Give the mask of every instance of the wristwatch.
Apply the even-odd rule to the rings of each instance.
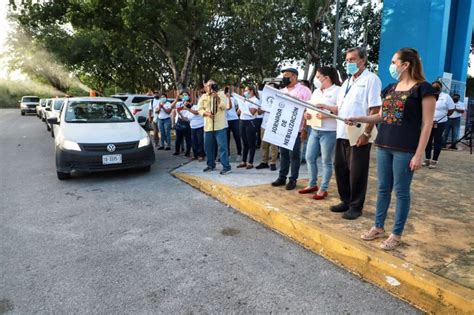
[[[371,138],[371,134],[366,132],[365,130],[363,133],[364,137],[365,135],[369,140]]]

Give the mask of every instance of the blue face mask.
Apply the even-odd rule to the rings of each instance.
[[[188,101],[189,100],[189,96],[187,95],[183,95],[182,98],[183,101]]]
[[[249,92],[244,92],[244,96],[245,98],[249,98],[250,95]]]
[[[357,68],[357,63],[346,63],[346,72],[351,75],[353,75],[359,71],[358,66]]]
[[[161,99],[160,97],[160,102],[165,103],[166,103],[167,99],[167,98],[162,97]]]
[[[397,67],[395,64],[391,64],[389,68],[389,71],[392,78],[398,81],[400,77],[400,72],[398,72]]]

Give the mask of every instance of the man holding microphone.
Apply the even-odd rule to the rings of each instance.
[[[220,158],[223,168],[220,174],[225,175],[231,172],[227,148],[228,148],[227,139],[227,128],[228,126],[225,114],[227,107],[227,102],[226,95],[222,92],[218,92],[218,86],[213,80],[209,80],[204,86],[206,93],[199,99],[198,106],[198,111],[200,115],[204,117],[204,145],[207,158],[207,167],[202,171],[207,172],[212,171],[216,168],[215,158],[216,142],[219,149]]]

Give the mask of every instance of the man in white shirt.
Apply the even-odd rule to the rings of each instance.
[[[149,106],[148,121],[152,124],[153,132],[154,143],[156,148],[158,148],[159,142],[159,134],[158,117],[158,113],[154,111],[157,110],[159,106],[159,93],[156,91],[153,92],[154,97],[151,101]]]
[[[461,122],[461,117],[465,110],[465,105],[460,99],[460,95],[455,93],[452,97],[454,104],[454,109],[452,114],[448,116],[448,122],[444,134],[443,141],[443,147],[446,147],[447,141],[449,136],[451,132],[451,140],[449,149],[457,150],[456,143],[458,141],[459,137]]]
[[[363,132],[359,137],[355,145],[351,146],[347,131],[347,126],[344,122],[337,120],[336,148],[334,164],[337,185],[341,203],[330,207],[331,212],[343,212],[342,218],[353,220],[361,216],[366,194],[368,177],[371,143],[373,124],[362,125]],[[367,54],[364,48],[357,47],[350,49],[346,52],[346,70],[349,76],[347,80],[341,86],[337,99],[338,115],[342,118],[371,115],[379,112],[382,103],[381,96],[381,81],[375,74],[366,69]]]

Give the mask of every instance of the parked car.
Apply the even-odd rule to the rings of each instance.
[[[43,120],[43,113],[45,106],[46,108],[47,99],[40,99],[38,105],[36,107],[36,115],[38,118]]]
[[[154,150],[149,136],[139,124],[143,119],[136,120],[126,105],[121,101],[115,98],[95,97],[76,97],[66,99],[59,116],[49,118],[47,123],[57,126],[55,133],[56,162],[57,176],[60,180],[69,178],[72,172],[78,171],[91,172],[135,168],[149,171],[155,160]]]
[[[135,118],[138,119],[138,117],[143,117],[148,118],[148,107],[145,108],[143,103],[152,99],[154,96],[147,95],[133,94],[118,94],[110,96],[121,100],[125,103],[132,113]],[[139,124],[144,126],[145,122]]]
[[[54,98],[56,99],[52,99],[50,103],[49,101],[47,108],[46,106],[44,111],[45,115],[45,122],[47,130],[47,131],[51,131],[51,136],[54,137],[54,130],[53,130],[51,125],[48,123],[48,119],[53,117],[57,117],[63,105],[65,99],[63,98]]]
[[[21,115],[25,115],[27,113],[36,113],[36,107],[39,103],[39,97],[35,96],[23,96],[21,100],[19,101],[20,105],[20,109]]]

